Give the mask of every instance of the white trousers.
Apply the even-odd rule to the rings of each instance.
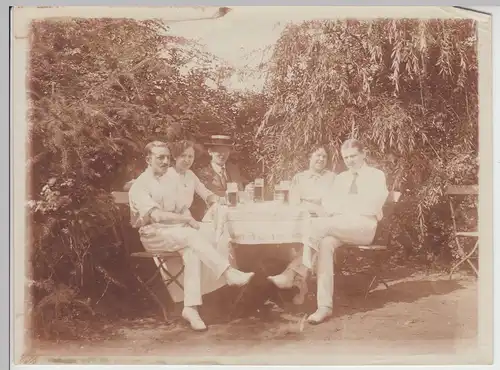
[[[202,304],[202,295],[226,284],[223,274],[230,265],[227,254],[221,252],[216,249],[214,241],[211,237],[209,230],[197,230],[186,226],[176,225],[151,224],[140,229],[140,238],[145,249],[150,252],[179,252],[182,257],[185,270],[183,280],[184,290],[183,294],[184,306],[197,306]],[[180,266],[168,266],[167,270],[174,275],[178,271]],[[176,289],[175,284],[171,284],[168,291],[172,294],[172,289]],[[179,301],[173,296],[174,301]]]
[[[316,251],[317,285],[317,303],[318,307],[322,307],[333,308],[334,281],[334,256],[335,248],[345,244],[366,245],[370,244],[374,238],[377,225],[377,221],[375,217],[371,217],[356,215],[334,215],[336,216],[317,220],[318,222],[312,228],[311,238],[313,239],[311,246]],[[308,268],[303,264],[302,256],[294,259],[288,267],[303,277],[307,276]]]

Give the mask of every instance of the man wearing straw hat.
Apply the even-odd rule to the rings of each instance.
[[[233,150],[234,144],[232,138],[227,135],[212,135],[209,142],[204,144],[208,149],[211,160],[209,164],[199,172],[199,178],[208,189],[220,197],[224,197],[227,187],[227,183],[233,182],[238,184],[238,190],[243,191],[247,181],[242,175],[237,165],[228,162],[228,158]]]

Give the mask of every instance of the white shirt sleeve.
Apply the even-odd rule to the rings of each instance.
[[[161,205],[160,205],[153,199],[147,186],[145,182],[142,179],[138,181],[134,181],[128,193],[129,197],[129,203],[132,215],[132,219],[131,222],[133,227],[140,227],[146,225],[151,222],[150,217],[151,212],[155,209],[161,209]]]
[[[212,195],[214,195],[214,193],[209,190],[199,179],[193,172],[190,173],[192,174],[194,181],[194,185],[195,185],[194,189],[196,193],[197,194],[206,202],[207,202],[207,198]]]

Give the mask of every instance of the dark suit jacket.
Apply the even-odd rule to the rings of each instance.
[[[203,184],[211,191],[217,195],[221,197],[225,197],[226,187],[223,185],[221,176],[216,173],[211,164],[209,164],[201,170],[198,176]],[[239,168],[234,164],[230,163],[226,163],[226,173],[228,178],[227,182],[236,182],[240,191],[244,190],[244,186],[246,185],[247,181],[241,174]]]
[[[219,197],[225,197],[226,188],[223,185],[221,177],[218,175],[212,167],[211,163],[201,169],[197,175],[202,183],[211,191]],[[228,162],[226,165],[226,173],[228,178],[227,182],[237,182],[239,191],[243,191],[245,186],[249,182],[241,173],[237,165]],[[207,209],[206,205],[201,198],[199,198],[196,194],[191,209],[192,216],[198,220],[202,219]]]

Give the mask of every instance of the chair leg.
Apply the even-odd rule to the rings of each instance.
[[[162,312],[165,322],[169,322],[168,315],[168,311],[165,306],[150,287],[134,272],[134,276],[148,293],[158,305]]]
[[[366,299],[371,290],[372,287],[377,279],[377,278],[376,274],[372,279],[369,285],[366,290],[364,298]]]
[[[383,274],[382,263],[386,255],[386,252],[375,252],[376,254],[374,259],[373,268],[371,269],[372,273],[372,279],[366,290],[365,295],[365,300],[368,295],[375,286],[376,282],[380,284],[381,283],[389,290],[389,286],[386,281],[382,277]]]
[[[184,272],[184,265],[182,266],[180,270],[177,274],[173,275],[164,267],[164,263],[166,263],[162,261],[160,267],[161,270],[167,275],[169,279],[166,281],[164,281],[167,287],[171,284],[174,283],[175,283],[183,290],[184,288],[182,284],[178,281],[179,276]]]
[[[238,303],[240,303],[241,300],[243,296],[247,289],[247,286],[243,286],[245,287],[242,287],[238,295],[235,300],[231,306],[228,317],[229,320],[231,320],[233,316],[234,312],[235,309]]]
[[[462,263],[467,262],[475,272],[476,276],[478,276],[478,271],[471,261],[469,259],[475,252],[478,248],[479,243],[479,239],[475,244],[474,248],[466,255],[456,264],[452,268],[450,272],[449,278],[451,281],[453,273],[454,273],[458,268]]]

